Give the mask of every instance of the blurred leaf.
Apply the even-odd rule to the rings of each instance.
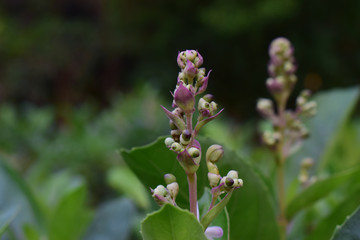
[[[101,205],[97,210],[94,218],[88,229],[86,234],[84,238],[86,240],[126,240],[128,239],[133,226],[134,221],[137,213],[135,208],[133,204],[129,199],[124,198],[106,202]]]
[[[313,100],[317,102],[318,108],[318,113],[313,118],[309,120],[307,125],[310,133],[311,134],[309,139],[305,141],[300,151],[297,152],[290,161],[287,161],[287,165],[290,169],[287,170],[287,179],[292,179],[298,175],[301,160],[307,157],[313,158],[318,169],[322,168],[326,162],[329,153],[334,146],[334,144],[356,103],[359,98],[359,87],[352,87],[352,88],[332,90],[316,94]]]
[[[0,212],[0,237],[3,234],[9,225],[14,219],[18,212],[18,209],[16,208],[9,208],[5,210]]]
[[[61,240],[65,239],[70,240],[75,240],[80,238],[84,232],[87,226],[91,219],[92,214],[90,212],[87,208],[86,203],[87,198],[86,189],[85,185],[81,185],[73,189],[63,196],[51,214],[49,218],[49,240]]]
[[[239,177],[244,180],[244,187],[234,191],[227,207],[230,217],[231,235],[231,239],[259,239],[263,240],[272,239],[276,240],[280,238],[276,221],[275,211],[270,198],[270,193],[263,183],[261,178],[254,171],[251,165],[242,159],[232,151],[225,149],[225,155],[217,164],[222,175],[233,169],[239,171]],[[175,154],[167,149],[164,144],[164,136],[153,143],[143,147],[134,148],[130,151],[122,151],[122,156],[126,162],[146,187],[155,187],[160,184],[164,184],[163,176],[167,173],[173,173],[176,177],[180,187],[177,203],[184,208],[188,208],[188,201],[187,182],[185,173],[175,158]],[[206,164],[202,163],[197,173],[198,185],[198,196],[202,196],[204,189],[208,184]],[[206,150],[214,142],[208,139],[198,138],[202,146],[202,156],[206,156]],[[257,223],[250,226],[249,221]],[[237,226],[249,226],[245,228],[240,228]]]
[[[339,173],[325,179],[319,180],[314,183],[304,190],[296,195],[288,205],[286,211],[287,218],[290,219],[299,211],[306,207],[311,206],[315,202],[320,199],[324,197],[346,182],[352,180],[351,182],[360,182],[360,168],[356,168],[351,170]],[[353,177],[357,177],[357,179],[353,179]]]
[[[359,229],[360,223],[360,208],[359,208],[350,216],[349,216],[341,227],[337,228],[333,235],[331,239],[334,240],[351,240],[351,239],[355,240],[360,239],[360,227]]]
[[[187,240],[192,239],[203,240],[207,240],[204,234],[204,230],[198,221],[193,214],[186,210],[183,210],[177,207],[175,207],[169,204],[165,204],[161,209],[148,215],[142,223],[141,230],[144,240]]]
[[[223,211],[217,216],[209,226],[218,226],[222,228],[223,230],[223,235],[221,239],[226,240],[230,239],[230,221],[228,212],[226,206]],[[207,188],[206,189],[202,197],[200,198],[198,203],[200,215],[201,217],[205,215],[210,205],[212,196],[211,194],[211,190]]]
[[[26,237],[27,240],[40,240],[41,238],[40,233],[33,227],[29,225],[26,225],[22,228],[24,229],[24,233]]]
[[[125,166],[118,167],[112,168],[108,171],[107,176],[107,181],[113,188],[131,198],[141,207],[145,209],[149,208],[150,204],[148,195],[146,190],[142,184],[133,172],[129,168]]]
[[[32,224],[41,229],[43,226],[43,216],[35,199],[32,193],[27,185],[21,177],[0,158],[0,212],[4,211],[4,209],[18,209],[18,213],[17,215],[9,227],[17,239],[21,239],[21,236],[23,236],[23,231],[22,227],[26,224]]]
[[[315,229],[309,236],[306,240],[326,240],[331,238],[333,231],[337,225],[342,223],[346,217],[354,211],[360,204],[360,189],[357,189],[354,193],[350,193],[345,196],[345,199],[336,206],[332,208],[330,214],[320,221],[317,225]]]

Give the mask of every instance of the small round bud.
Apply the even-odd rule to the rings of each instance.
[[[238,187],[242,187],[243,185],[243,180],[241,179],[234,179],[234,183],[233,187],[236,187],[234,188]]]
[[[238,172],[234,170],[230,170],[227,175],[227,177],[229,177],[233,179],[237,179],[238,177]]]
[[[221,178],[222,177],[218,174],[213,173],[209,172],[208,175],[209,185],[210,183],[211,188],[216,187],[218,184]]]
[[[171,198],[175,199],[179,191],[179,186],[177,182],[173,182],[169,184],[168,183],[167,188],[170,194]]]
[[[164,179],[166,184],[170,184],[171,183],[176,182],[176,178],[173,174],[169,173],[168,173],[164,175]]]
[[[179,142],[180,140],[180,136],[181,132],[178,128],[177,130],[171,130],[171,133],[170,131],[172,138],[173,138],[175,142]]]
[[[217,144],[214,144],[209,147],[206,153],[206,161],[213,162],[211,163],[216,163],[224,154],[224,150],[222,146]]]
[[[179,143],[175,142],[171,145],[171,149],[176,152],[180,152],[184,149],[183,148]]]
[[[258,100],[257,105],[257,110],[262,114],[266,116],[270,116],[274,114],[274,110],[273,103],[271,100],[263,98],[262,98]]]
[[[156,195],[163,196],[161,197],[166,197],[168,193],[167,189],[162,185],[158,185],[153,191],[153,196]]]
[[[187,129],[185,129],[182,133],[182,135],[184,139],[184,140],[189,141],[191,139],[191,135],[192,135],[190,131]]]
[[[165,139],[165,144],[169,149],[174,142],[175,142],[173,138],[169,137]]]
[[[200,156],[200,152],[199,149],[198,149],[194,147],[190,147],[187,151],[188,151],[189,155],[194,158],[196,158]]]

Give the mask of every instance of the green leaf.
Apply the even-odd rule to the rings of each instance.
[[[132,229],[137,213],[134,204],[129,199],[123,198],[109,201],[102,204],[97,210],[94,219],[89,227],[84,239],[87,240],[98,240],[102,239],[111,240],[125,240],[129,239],[130,233]]]
[[[295,154],[287,163],[288,170],[287,171],[287,179],[293,179],[293,177],[298,175],[299,171],[299,166],[302,159],[306,157],[310,157],[313,158],[318,169],[322,168],[324,166],[337,138],[341,132],[342,128],[348,119],[359,98],[359,87],[351,87],[353,88],[337,89],[316,94],[313,100],[317,101],[318,109],[317,114],[307,122],[307,125],[310,133],[310,137],[304,143],[300,151]]]
[[[319,180],[295,196],[290,202],[287,207],[286,212],[287,218],[290,219],[298,212],[304,208],[312,205],[313,203],[326,196],[337,188],[341,186],[346,182],[350,180],[353,182],[360,182],[360,168],[356,168],[354,169],[348,170],[334,175],[323,180]],[[356,177],[356,179],[353,178]]]
[[[18,213],[19,212],[17,208],[9,208],[2,211],[0,211],[0,236],[3,234],[9,225],[14,219],[15,217]]]
[[[122,166],[123,167],[118,167],[110,169],[107,174],[107,180],[110,186],[111,186],[118,191],[133,199],[139,206],[145,209],[148,209],[150,205],[148,195],[146,190],[142,184],[136,176],[128,167]]]
[[[223,211],[221,211],[219,215],[211,222],[210,226],[218,226],[222,228],[223,230],[223,235],[221,239],[226,240],[230,239],[230,221],[228,212],[226,208],[226,206]],[[199,204],[199,208],[200,216],[204,216],[206,213],[210,205],[212,196],[211,194],[211,190],[207,188],[206,189],[203,195],[199,201],[198,204]]]
[[[353,215],[347,218],[347,219],[341,227],[336,229],[332,238],[330,239],[335,240],[356,240],[360,239],[360,227],[359,229],[360,223],[360,208],[358,208],[353,214]]]
[[[343,222],[345,218],[355,210],[360,204],[360,189],[356,189],[358,190],[351,194],[347,194],[346,198],[336,206],[332,208],[332,211],[318,223],[314,230],[309,236],[306,240],[326,240],[330,239],[334,229],[339,224]]]
[[[61,240],[65,239],[70,240],[75,240],[80,238],[91,219],[92,215],[86,206],[87,199],[86,188],[84,183],[68,192],[59,202],[55,208],[52,212],[49,217],[49,239],[54,240]]]
[[[43,214],[40,210],[39,206],[34,197],[33,194],[28,186],[24,181],[18,174],[18,173],[6,164],[3,158],[0,158],[0,212],[2,212],[6,209],[18,209],[19,211],[15,219],[14,218],[9,227],[16,238],[19,239],[23,236],[23,231],[22,227],[26,224],[34,224],[37,228],[42,229],[44,223]]]
[[[169,204],[165,204],[161,209],[153,213],[148,215],[142,223],[141,228],[142,235],[144,240],[187,240],[191,239],[204,240],[208,240],[204,234],[204,230],[198,221],[193,214],[186,210],[183,210],[177,207],[175,207]]]
[[[217,164],[222,175],[226,175],[228,171],[233,169],[239,171],[239,177],[244,180],[244,187],[240,188],[233,192],[232,196],[227,206],[230,218],[231,235],[231,239],[274,240],[279,239],[279,234],[275,212],[270,196],[269,192],[262,180],[255,172],[250,164],[242,159],[235,153],[225,148],[225,152],[224,156]],[[152,144],[142,147],[135,148],[130,151],[121,151],[122,155],[125,161],[138,177],[145,186],[153,188],[160,184],[164,184],[163,175],[167,173],[173,173],[176,177],[180,187],[179,194],[177,198],[177,204],[184,208],[188,208],[188,191],[186,175],[176,159],[175,154],[166,148],[164,144],[164,136]],[[203,196],[204,188],[208,186],[207,171],[206,165],[203,158],[197,173],[198,185],[198,196]],[[202,148],[202,156],[206,156],[206,151],[209,146],[216,143],[208,139],[199,138]],[[257,223],[249,225],[249,222]],[[247,226],[246,228],[238,226]]]

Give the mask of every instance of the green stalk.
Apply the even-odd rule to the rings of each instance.
[[[194,217],[198,218],[197,211],[197,177],[196,172],[194,173],[189,173],[187,176],[188,183],[189,187],[189,193],[190,211],[196,216]]]

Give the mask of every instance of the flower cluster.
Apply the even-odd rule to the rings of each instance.
[[[276,103],[277,113],[273,103],[270,99],[259,99],[257,103],[257,110],[266,118],[272,122],[273,130],[268,130],[263,133],[263,142],[274,149],[281,148],[282,153],[286,158],[290,155],[299,147],[303,140],[309,136],[309,131],[301,120],[301,117],[310,117],[316,115],[316,102],[309,100],[311,94],[309,90],[305,90],[301,92],[297,99],[295,111],[286,110],[286,104],[297,80],[295,73],[297,68],[295,62],[294,55],[294,49],[290,42],[285,38],[281,37],[272,41],[269,48],[270,61],[268,67],[269,77],[266,82],[267,88],[274,98]]]
[[[178,161],[186,173],[189,187],[189,194],[190,210],[199,220],[205,230],[205,235],[210,239],[222,236],[223,232],[220,227],[213,226],[209,227],[209,225],[217,215],[221,212],[228,202],[231,196],[233,190],[243,186],[243,180],[238,177],[238,171],[230,170],[226,176],[221,177],[216,164],[224,153],[222,146],[218,145],[213,145],[208,148],[206,154],[206,162],[209,173],[208,176],[211,188],[212,198],[209,209],[202,219],[198,216],[197,191],[197,178],[196,173],[200,165],[201,157],[201,147],[196,138],[201,128],[206,124],[217,117],[223,110],[218,111],[218,107],[211,94],[207,94],[199,98],[196,106],[196,96],[205,92],[208,82],[210,71],[206,74],[205,68],[201,68],[203,61],[202,56],[196,50],[186,50],[178,54],[177,62],[181,70],[178,74],[176,88],[172,94],[173,98],[171,111],[162,107],[169,120],[170,130],[171,137],[165,138],[165,145],[172,151],[176,153]],[[164,178],[167,186],[159,185],[152,191],[152,196],[159,205],[169,203],[176,206],[176,197],[179,191],[179,187],[175,177],[171,174],[166,174]],[[196,110],[198,110],[196,125],[193,128],[193,117]],[[223,192],[228,194],[215,205],[217,199]]]
[[[170,111],[163,107],[164,110],[169,119],[169,123],[171,131],[171,137],[165,139],[165,143],[168,148],[177,153],[177,158],[179,162],[184,169],[186,173],[192,173],[196,172],[199,166],[201,157],[201,148],[199,142],[195,139],[199,131],[204,125],[218,116],[222,110],[217,113],[217,105],[213,100],[213,96],[208,94],[199,99],[197,106],[199,114],[195,128],[192,127],[192,122],[193,114],[195,111],[195,97],[205,91],[207,87],[210,72],[206,75],[205,68],[200,68],[203,62],[202,56],[196,50],[186,50],[178,54],[177,61],[181,70],[178,75],[176,88],[173,94],[174,99],[172,105],[174,109]]]

